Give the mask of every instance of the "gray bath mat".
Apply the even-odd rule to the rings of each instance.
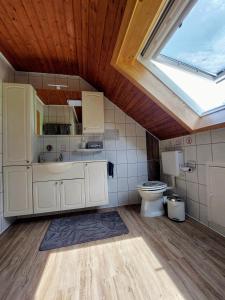
[[[40,251],[64,247],[82,243],[104,239],[121,235],[129,232],[126,226],[120,216],[116,211],[111,212],[99,213],[90,213],[67,217],[63,217],[55,219],[51,222],[39,249]]]

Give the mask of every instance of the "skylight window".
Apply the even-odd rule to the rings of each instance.
[[[141,54],[140,61],[165,84],[195,111],[200,116],[225,108],[225,20],[225,0],[171,0],[164,11],[150,36],[148,41]]]
[[[173,35],[160,52],[160,54],[167,57],[200,70],[216,77],[218,77],[225,69],[225,0],[199,0],[194,6],[188,15],[174,33]]]

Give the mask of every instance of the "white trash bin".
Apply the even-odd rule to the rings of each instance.
[[[171,198],[173,199],[168,199],[167,205],[168,213],[168,218],[172,220],[180,222],[185,221],[185,204],[181,199],[177,198]]]

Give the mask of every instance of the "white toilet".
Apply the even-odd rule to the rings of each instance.
[[[163,201],[163,194],[167,189],[167,184],[163,182],[157,181],[149,181],[143,184],[136,187],[142,199],[141,210],[141,215],[148,217],[152,217],[161,216],[164,214]],[[183,163],[183,153],[180,151],[170,151],[168,152],[162,152],[162,169],[164,174],[170,175],[174,178],[180,174],[180,168]]]
[[[159,181],[149,181],[141,185],[139,185],[137,189],[142,199],[141,208],[141,215],[142,215],[146,217],[152,217],[161,216],[164,214],[163,201],[163,193],[167,188],[167,184]]]

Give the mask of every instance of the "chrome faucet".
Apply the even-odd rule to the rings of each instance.
[[[61,152],[57,160],[57,161],[61,161],[62,163],[63,159],[63,154]]]

